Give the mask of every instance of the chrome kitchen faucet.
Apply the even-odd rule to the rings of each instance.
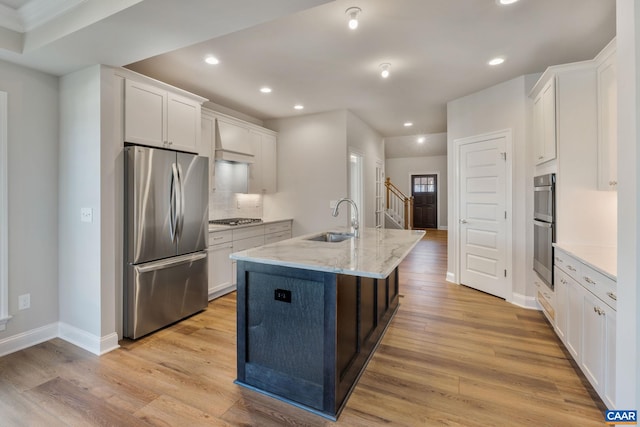
[[[351,221],[351,226],[352,230],[351,230],[354,235],[354,237],[358,238],[360,234],[359,231],[359,223],[358,218],[359,218],[357,205],[352,199],[346,198],[341,198],[336,204],[332,213],[332,216],[337,217],[339,205],[343,202],[349,202],[353,207],[355,211],[355,217],[352,216]]]

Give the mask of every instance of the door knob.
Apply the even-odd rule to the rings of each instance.
[[[467,220],[465,219],[461,219],[458,221],[462,224],[467,224]]]

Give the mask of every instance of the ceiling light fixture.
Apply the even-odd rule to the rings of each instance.
[[[219,61],[215,56],[209,55],[205,57],[204,61],[208,64],[212,65],[216,65],[219,64]]]
[[[518,1],[519,0],[496,0],[496,3],[500,5],[509,5],[514,3]]]
[[[409,127],[413,126],[413,123],[411,122],[405,122],[404,125],[405,127]]]
[[[488,62],[489,65],[494,66],[504,63],[505,59],[501,57],[497,57],[492,59]]]
[[[271,93],[272,91],[273,90],[269,87],[262,87],[261,89],[260,87],[260,92],[267,94],[267,93]]]
[[[417,142],[421,144],[425,142],[426,140],[426,138],[424,137],[419,137],[417,140]]]
[[[294,109],[299,110],[300,110],[304,109],[304,106],[300,104],[296,104],[294,107]]]
[[[380,70],[380,74],[382,78],[388,78],[390,74],[390,70],[391,64],[389,63],[383,63],[379,65]]]
[[[348,25],[351,30],[353,30],[357,29],[359,24],[358,19],[359,14],[361,13],[361,9],[357,7],[350,7],[344,12],[349,16],[349,20]]]

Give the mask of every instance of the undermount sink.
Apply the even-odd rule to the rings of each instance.
[[[338,232],[323,232],[322,234],[315,235],[305,240],[315,241],[330,242],[336,243],[334,242],[340,242],[354,237],[354,234],[350,233]]]

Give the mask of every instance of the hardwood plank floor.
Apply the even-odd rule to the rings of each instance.
[[[285,425],[330,426],[406,425],[411,426],[602,426],[604,406],[575,366],[541,313],[516,307],[502,300],[466,287],[445,283],[447,257],[446,232],[429,230],[427,235],[400,266],[401,305],[387,332],[356,387],[336,424],[310,413],[235,385],[235,293],[212,301],[206,311],[138,341],[123,340],[120,348],[99,358],[58,339],[0,358],[0,426],[280,426]]]

